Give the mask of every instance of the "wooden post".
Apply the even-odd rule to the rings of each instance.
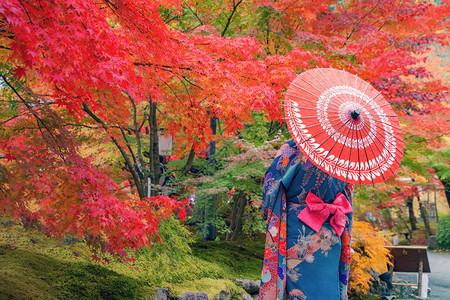
[[[418,296],[421,297],[422,291],[422,285],[423,269],[423,261],[424,260],[420,259],[419,264],[418,282]]]

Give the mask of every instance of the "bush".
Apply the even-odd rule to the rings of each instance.
[[[436,237],[438,246],[442,248],[450,248],[450,215],[444,217],[439,219],[438,225],[436,231]]]
[[[369,290],[374,275],[386,272],[389,259],[389,250],[383,246],[388,244],[388,240],[382,235],[376,232],[376,229],[366,222],[355,220],[353,224],[352,242],[351,247],[354,251],[351,256],[351,261],[349,281],[348,287],[350,299],[356,299],[363,298],[364,296]]]

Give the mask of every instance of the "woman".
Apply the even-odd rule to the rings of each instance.
[[[352,219],[352,202],[353,186],[330,176],[319,169],[304,157],[293,140],[285,143],[280,149],[275,159],[267,171],[263,189],[262,217],[267,220],[265,255],[261,281],[260,298],[270,300],[287,298],[291,299],[311,299],[316,300],[347,299],[347,287],[350,259],[350,242]]]

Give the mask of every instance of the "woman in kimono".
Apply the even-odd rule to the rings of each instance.
[[[272,300],[279,299],[305,299],[320,300],[347,299],[347,287],[350,262],[350,242],[352,222],[352,202],[353,186],[330,176],[319,169],[303,156],[302,152],[298,151],[296,143],[292,140],[285,143],[279,150],[275,159],[267,171],[264,183],[263,194],[262,216],[267,222],[264,262],[262,273],[260,293],[260,299]]]

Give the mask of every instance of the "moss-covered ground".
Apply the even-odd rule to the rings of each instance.
[[[187,292],[206,292],[211,299],[222,290],[233,292],[241,292],[233,280],[239,278],[257,280],[260,275],[263,257],[263,242],[262,237],[252,241],[246,240],[235,242],[199,242],[191,244],[191,251],[176,260],[165,254],[137,255],[135,263],[127,264],[112,258],[109,264],[98,263],[90,259],[89,252],[85,244],[69,239],[57,239],[47,237],[33,228],[26,229],[19,225],[3,219],[0,224],[0,299],[154,299],[159,287],[169,287],[173,296],[180,296]]]

